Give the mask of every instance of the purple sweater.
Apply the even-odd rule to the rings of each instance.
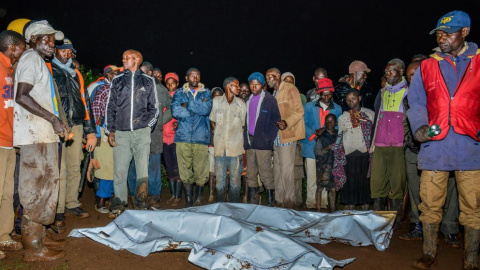
[[[428,141],[422,144],[418,157],[418,168],[424,170],[441,170],[445,171],[462,170],[480,170],[480,143],[476,141],[468,136],[457,134],[451,127],[445,139],[438,141]],[[410,107],[407,114],[413,134],[423,125],[428,125],[427,101],[420,68],[416,72],[411,83],[408,96],[408,100]],[[475,43],[469,42],[467,51],[458,56],[454,59],[452,56],[440,53],[441,57],[450,59],[455,62],[456,69],[450,63],[445,60],[439,61],[440,68],[450,94],[452,96],[455,90],[471,60],[467,56],[475,55],[478,47]],[[471,68],[480,68],[475,66]]]

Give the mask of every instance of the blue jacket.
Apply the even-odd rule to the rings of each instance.
[[[175,92],[171,106],[172,111],[172,115],[178,122],[178,126],[175,134],[174,141],[179,142],[208,145],[210,142],[210,135],[211,137],[209,116],[212,106],[212,98],[211,91],[202,84],[200,84],[195,98],[187,83]],[[186,107],[180,106],[184,103],[186,103]]]
[[[316,130],[321,128],[320,123],[320,103],[319,105],[320,100],[315,100],[304,105],[304,114],[306,137],[302,141],[302,149],[301,153],[303,157],[313,159],[315,159],[314,150],[316,140],[309,141],[309,138]],[[335,114],[338,122],[338,118],[342,115],[342,107],[332,101],[328,109],[330,114]]]
[[[249,99],[246,102],[247,117],[245,118],[244,139],[244,149],[246,150],[250,149],[263,150],[273,150],[274,141],[278,133],[278,128],[275,124],[281,120],[280,112],[278,106],[276,99],[268,92],[262,91],[259,103],[260,107],[257,111],[255,130],[253,137],[253,141],[249,138],[248,134],[249,112],[250,101],[253,95],[250,95]]]
[[[468,136],[457,134],[451,127],[444,140],[434,141],[428,141],[421,144],[418,159],[418,168],[422,170],[441,170],[445,171],[460,170],[480,170],[480,142],[476,141]],[[469,42],[467,50],[455,59],[451,56],[438,52],[432,56],[439,60],[439,65],[449,92],[452,97],[457,85],[461,80],[471,61],[470,57],[476,54],[478,47],[476,44]],[[421,67],[419,67],[412,80],[408,96],[408,101],[410,108],[407,112],[408,119],[410,123],[413,134],[422,126],[428,124],[427,100],[421,74]],[[480,68],[475,66],[470,66],[471,69]],[[455,66],[451,65],[452,61],[455,61]]]

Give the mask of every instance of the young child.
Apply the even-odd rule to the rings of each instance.
[[[337,124],[337,117],[333,114],[328,114],[325,119],[325,127],[316,131],[316,144],[314,148],[314,152],[316,160],[317,181],[316,204],[317,211],[320,211],[323,191],[326,190],[328,193],[328,199],[330,211],[332,212],[336,210],[336,193],[335,184],[332,172],[334,157],[332,149],[337,137],[337,132],[335,128]]]

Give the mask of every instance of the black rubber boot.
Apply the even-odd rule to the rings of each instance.
[[[403,201],[403,199],[391,199],[390,204],[390,209],[391,211],[395,211],[397,212],[393,229],[397,229],[399,228],[402,215]]]
[[[275,190],[273,189],[267,189],[267,206],[273,207],[274,206],[275,198]]]
[[[203,188],[205,187],[197,185],[196,188],[195,196],[195,200],[194,204],[195,206],[199,206],[202,205],[201,199],[202,199],[203,192]]]
[[[464,228],[465,230],[465,245],[464,256],[463,269],[478,269],[478,258],[479,244],[479,240],[480,230],[465,226]]]
[[[258,187],[248,187],[248,203],[253,204],[259,204],[259,201],[257,195],[258,191]]]
[[[378,211],[385,211],[385,198],[373,198],[373,210]]]
[[[175,198],[173,202],[172,201],[171,206],[175,206],[179,205],[181,200],[182,194],[183,183],[180,179],[179,181],[175,181],[175,192],[174,196]]]
[[[168,181],[171,194],[171,198],[167,200],[167,203],[172,203],[174,201],[176,192],[175,193],[176,186],[176,182],[178,181],[170,179],[168,180],[170,181]]]
[[[188,183],[184,183],[184,187],[186,200],[186,207],[191,207],[193,204],[193,195],[192,184]]]
[[[439,227],[439,223],[423,223],[423,256],[419,259],[413,262],[411,267],[417,269],[429,269],[437,264],[436,256],[437,252],[438,233]]]

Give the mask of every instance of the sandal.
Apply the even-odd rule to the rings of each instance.
[[[122,214],[122,211],[120,210],[112,210],[108,216],[108,218],[113,219],[115,219]]]

